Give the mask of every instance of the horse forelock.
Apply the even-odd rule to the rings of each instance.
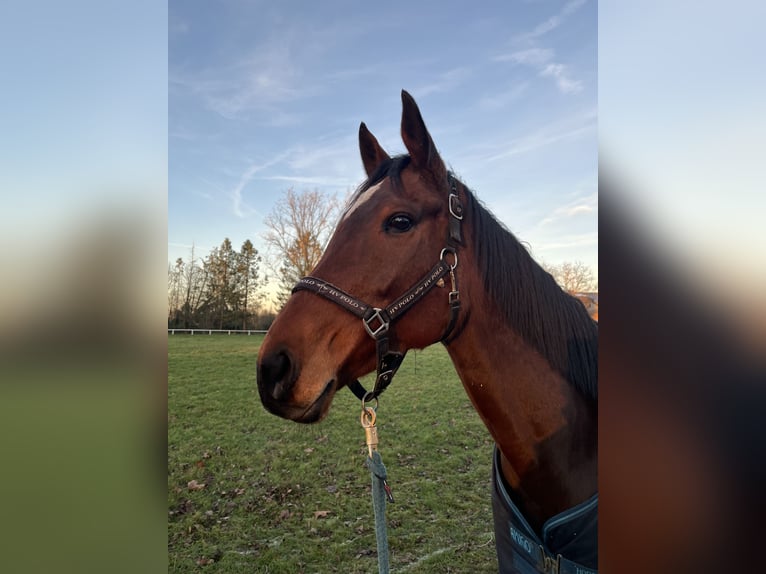
[[[382,182],[385,178],[390,177],[396,186],[401,184],[401,173],[410,163],[410,155],[400,155],[384,160],[374,171],[355,191],[348,202],[341,217],[342,218],[346,216],[371,188]]]

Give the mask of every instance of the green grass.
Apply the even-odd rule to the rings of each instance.
[[[255,383],[256,356],[262,336],[203,336],[169,335],[168,354],[168,530],[169,572],[272,573],[377,573],[376,547],[368,470],[365,466],[365,434],[359,423],[360,404],[348,390],[338,392],[326,420],[306,426],[269,415],[261,406]],[[389,390],[381,397],[378,419],[381,453],[396,501],[386,508],[392,571],[419,573],[497,572],[490,500],[491,439],[464,392],[445,350],[439,345],[408,356]]]

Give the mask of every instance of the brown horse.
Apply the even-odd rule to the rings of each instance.
[[[559,572],[592,571],[597,567],[597,326],[580,302],[565,293],[516,240],[444,165],[413,98],[403,90],[401,134],[409,155],[390,157],[362,122],[359,132],[361,158],[368,177],[351,200],[312,276],[301,281],[270,329],[259,352],[258,385],[262,402],[271,413],[303,423],[316,422],[326,415],[335,392],[344,386],[357,387],[356,378],[377,369],[376,387],[366,398],[377,396],[389,384],[406,350],[443,342],[469,396],[496,444],[493,502],[500,572]]]

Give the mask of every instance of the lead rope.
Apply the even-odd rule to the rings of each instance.
[[[394,502],[390,487],[387,482],[386,470],[381,457],[377,449],[378,437],[376,422],[376,411],[379,401],[375,398],[375,408],[366,406],[366,401],[362,400],[361,424],[365,431],[368,454],[365,463],[371,472],[372,492],[379,574],[389,574],[389,553],[385,512],[387,502]]]

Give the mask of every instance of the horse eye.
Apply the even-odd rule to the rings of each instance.
[[[413,225],[413,221],[410,216],[402,214],[398,214],[389,218],[386,223],[386,231],[391,231],[395,233],[401,233],[409,231]]]

